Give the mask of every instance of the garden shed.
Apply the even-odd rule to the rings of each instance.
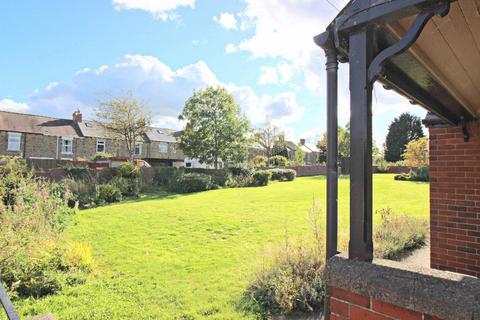
[[[478,120],[480,113],[480,0],[351,0],[323,32],[314,38],[316,44],[325,50],[327,61],[327,129],[328,149],[327,208],[327,261],[325,270],[328,298],[326,319],[422,319],[465,320],[480,319],[480,207],[480,126]],[[403,266],[397,263],[373,259],[372,226],[372,89],[376,81],[428,110],[428,115],[424,122],[430,132],[431,270]],[[337,200],[338,196],[337,143],[337,72],[339,63],[349,63],[351,112],[350,238],[348,256],[337,253]]]

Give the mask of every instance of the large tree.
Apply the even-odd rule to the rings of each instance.
[[[392,162],[396,162],[402,160],[402,155],[404,152],[407,144],[411,141],[424,137],[421,119],[420,118],[409,113],[404,113],[393,120],[388,129],[388,132],[385,143],[385,160]]]
[[[151,115],[146,109],[143,102],[137,100],[130,91],[125,94],[118,96],[111,96],[107,99],[100,101],[99,107],[94,110],[98,121],[108,132],[112,134],[115,139],[123,141],[129,154],[129,160],[133,162],[136,143],[142,141],[143,136],[150,125],[151,121]]]
[[[250,124],[246,117],[241,113],[239,105],[235,101],[233,97],[225,88],[219,87],[207,87],[206,89],[200,90],[195,90],[193,94],[186,102],[183,110],[179,117],[180,120],[186,121],[186,126],[179,138],[179,142],[180,146],[186,155],[190,157],[199,159],[202,163],[213,164],[216,169],[218,169],[220,160],[227,163],[241,163],[247,158],[248,148],[250,141],[248,137],[250,130]]]
[[[270,122],[268,120],[263,127],[256,130],[254,136],[255,140],[262,149],[265,156],[269,158],[274,155],[274,148],[276,144],[280,138],[281,133],[278,127],[277,127]]]
[[[338,157],[350,157],[350,125],[348,122],[344,128],[340,126],[338,128]],[[320,163],[326,162],[327,158],[327,133],[324,133],[321,139],[317,142],[317,146],[320,151],[319,160]]]

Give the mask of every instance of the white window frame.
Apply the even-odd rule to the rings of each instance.
[[[159,145],[159,152],[162,153],[168,153],[168,144],[164,142],[160,142]],[[163,146],[166,149],[162,149]]]
[[[21,142],[22,134],[17,132],[8,132],[7,151],[20,151],[21,147]],[[18,141],[16,140],[17,138],[18,140]]]
[[[66,154],[70,155],[73,154],[73,138],[69,137],[62,137],[61,140],[62,138],[61,150],[61,154]],[[70,151],[66,150],[65,149],[66,145],[65,144],[66,141],[70,141]]]
[[[96,144],[96,153],[106,152],[106,140],[102,139],[97,139]],[[99,151],[99,145],[103,145],[103,150],[101,151]]]
[[[134,155],[139,156],[143,155],[142,154],[142,149],[143,143],[141,142],[136,142],[135,144],[134,151]],[[139,152],[137,154],[137,145],[139,148],[138,147]]]

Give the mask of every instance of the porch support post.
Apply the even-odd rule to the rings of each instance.
[[[364,261],[372,261],[373,257],[372,230],[372,113],[371,108],[373,83],[369,82],[368,71],[370,64],[374,57],[373,38],[373,32],[370,26],[349,35],[350,54],[349,52],[350,67],[351,133],[350,149],[351,153],[350,196],[350,229],[349,258]]]
[[[326,54],[327,90],[327,222],[326,226],[327,232],[327,256],[327,260],[337,254],[338,222],[338,132],[338,67],[337,52],[335,48],[325,49]]]

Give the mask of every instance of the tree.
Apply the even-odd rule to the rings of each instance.
[[[418,117],[408,113],[404,113],[393,120],[389,127],[385,145],[385,160],[392,162],[396,162],[402,160],[402,154],[404,153],[406,145],[411,141],[424,137],[421,119]]]
[[[338,128],[338,157],[350,157],[350,125],[348,122],[344,128],[340,126]],[[327,161],[327,133],[324,133],[321,139],[317,142],[317,146],[320,151],[319,160],[320,163],[323,163]]]
[[[125,94],[117,97],[113,96],[106,100],[100,101],[99,106],[94,111],[99,123],[116,139],[124,141],[129,155],[129,160],[133,162],[136,143],[140,141],[147,130],[151,123],[151,115],[145,108],[144,104],[136,99],[130,91]]]
[[[302,150],[300,145],[298,145],[296,146],[295,155],[295,161],[294,161],[296,165],[304,165],[305,163],[306,152]]]
[[[242,163],[247,158],[248,148],[250,141],[247,136],[250,131],[250,124],[246,117],[241,113],[240,108],[234,100],[233,96],[227,92],[226,88],[218,87],[207,87],[206,89],[200,90],[195,90],[193,94],[186,102],[183,110],[178,119],[187,121],[186,127],[179,138],[179,145],[187,156],[198,159],[203,163],[212,164],[218,170],[220,158],[225,163]]]
[[[428,167],[429,163],[429,146],[428,138],[424,137],[416,140],[410,141],[406,146],[403,156],[406,165],[412,167],[417,168]]]
[[[272,151],[272,156],[282,156],[288,159],[289,157],[289,155],[286,142],[284,133],[282,133],[278,135],[278,139],[275,142]]]
[[[279,139],[281,134],[278,128],[267,121],[265,125],[261,128],[256,131],[254,136],[256,141],[262,148],[264,152],[265,156],[269,158],[273,156],[274,148]]]

